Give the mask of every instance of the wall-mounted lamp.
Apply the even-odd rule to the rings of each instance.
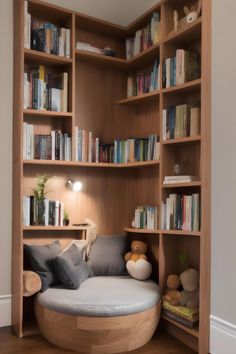
[[[69,179],[66,184],[66,187],[75,192],[77,192],[81,191],[82,187],[83,187],[81,182],[77,181],[73,181]]]

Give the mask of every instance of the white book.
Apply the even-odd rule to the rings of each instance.
[[[161,228],[164,230],[166,230],[166,217],[167,219],[166,212],[166,203],[162,202],[162,206],[161,219]]]
[[[161,160],[160,159],[160,142],[155,141],[157,142],[155,142],[154,153],[154,157],[153,159],[157,161]]]
[[[55,226],[59,226],[59,206],[60,202],[58,201],[56,201],[55,204]]]
[[[75,127],[75,161],[78,161],[78,127]]]
[[[45,226],[49,226],[49,201],[46,197],[44,200],[45,210]]]
[[[61,28],[59,34],[60,32],[59,39],[59,56],[63,56],[64,58],[65,54],[65,43],[66,33],[65,35],[66,30],[65,28]]]
[[[52,95],[51,101],[51,105],[52,111],[59,112],[60,112],[61,106],[61,91],[60,89],[52,88],[51,91],[51,97]]]
[[[192,213],[193,217],[192,224],[192,230],[197,232],[198,231],[200,230],[200,208],[199,193],[198,195],[197,193],[192,195],[192,207],[193,209]]]
[[[25,196],[24,198],[23,196],[23,224],[26,226],[30,226],[30,198],[29,196]]]
[[[70,51],[71,53],[71,33],[70,29],[66,29],[66,33],[65,48],[65,56],[68,58],[70,58],[71,54]]]
[[[67,112],[68,110],[68,73],[64,72],[62,78],[62,86],[63,88],[61,92],[61,111],[63,112]]]
[[[98,163],[99,161],[99,138],[96,138],[96,152],[95,156],[96,154],[95,158],[96,156],[96,161],[94,162]]]

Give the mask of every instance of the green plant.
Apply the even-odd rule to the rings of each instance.
[[[64,214],[64,221],[68,221],[69,219],[69,214],[65,209]]]
[[[46,175],[38,175],[37,178],[37,183],[36,188],[33,188],[33,190],[34,196],[37,201],[41,201],[44,200],[47,193],[46,191],[45,193],[45,187],[47,182],[50,178],[51,177],[45,174]]]

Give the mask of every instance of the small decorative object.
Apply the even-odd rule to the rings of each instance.
[[[108,56],[115,57],[116,55],[116,54],[111,48],[107,46],[108,47],[103,48],[102,50],[102,54],[106,56]]]
[[[174,175],[178,176],[182,174],[183,172],[183,164],[179,163],[176,163],[174,166]]]
[[[167,301],[173,306],[178,306],[180,305],[181,293],[178,289],[179,289],[181,284],[179,276],[175,274],[172,274],[168,276],[167,281],[167,290],[163,297],[163,300]]]
[[[131,245],[131,252],[126,253],[125,258],[127,271],[135,279],[143,281],[149,279],[151,275],[152,271],[152,266],[147,260],[146,251],[147,253],[147,244],[141,241],[133,241]]]
[[[189,24],[193,22],[199,17],[200,17],[202,4],[202,0],[198,0],[198,2],[197,2],[192,6],[190,8],[186,6],[184,7],[184,11],[186,15],[186,20],[188,25]]]
[[[25,297],[29,297],[33,295],[41,290],[42,284],[41,279],[38,274],[32,271],[24,271],[23,274],[23,296]]]
[[[190,269],[185,270],[180,276],[181,285],[183,286],[183,291],[181,291],[180,302],[181,306],[185,306],[188,308],[197,308],[199,305],[199,276],[198,272],[194,269],[192,268],[188,268]]]
[[[40,226],[41,225],[45,225],[45,204],[44,200],[47,193],[46,191],[45,193],[45,187],[47,182],[50,178],[49,176],[45,174],[46,175],[38,175],[37,179],[37,183],[36,188],[33,189],[35,200],[35,224]]]
[[[63,224],[64,226],[68,226],[70,222],[69,218],[69,214],[66,210],[64,211]]]

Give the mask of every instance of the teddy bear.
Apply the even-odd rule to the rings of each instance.
[[[131,252],[126,253],[125,257],[127,272],[135,279],[142,281],[149,279],[151,275],[152,271],[152,267],[151,263],[148,262],[146,254],[147,250],[147,244],[141,241],[135,241],[131,242]]]
[[[167,281],[167,288],[168,288],[166,292],[163,296],[163,300],[164,300],[168,301],[171,305],[175,306],[179,306],[180,304],[181,292],[177,290],[180,286],[181,285],[180,278],[179,276],[175,274],[172,274],[168,276]]]
[[[198,272],[194,269],[190,268],[192,269],[188,269],[181,274],[180,277],[181,285],[183,286],[183,290],[181,291],[180,298],[180,304],[181,306],[185,306],[188,308],[195,308],[199,306],[199,276]]]
[[[147,251],[147,244],[141,241],[135,240],[137,241],[132,241],[131,246],[131,252],[126,253],[125,257],[125,261],[127,262],[131,260],[135,262],[136,262],[140,259],[148,260],[147,259],[146,253]]]

